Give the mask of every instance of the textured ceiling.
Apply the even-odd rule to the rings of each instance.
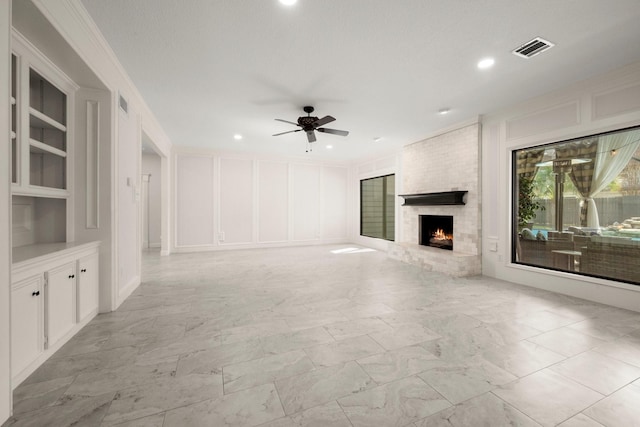
[[[306,140],[303,131],[274,138],[270,135],[295,128],[274,118],[296,121],[304,105],[314,105],[317,116],[331,115],[338,119],[326,127],[349,130],[349,137],[319,134],[311,157],[346,160],[372,156],[419,140],[443,128],[507,106],[640,59],[640,2],[636,0],[401,0],[301,0],[293,7],[284,7],[276,0],[81,0],[175,145],[257,152],[291,156],[305,156]],[[538,35],[556,44],[554,48],[531,59],[518,58],[509,52]],[[494,56],[496,63],[492,70],[479,71],[475,64],[485,56]],[[439,108],[451,108],[449,115],[438,115]],[[233,140],[236,133],[244,135],[241,141]]]

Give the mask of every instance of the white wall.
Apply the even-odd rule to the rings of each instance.
[[[572,275],[568,273],[548,271],[512,264],[510,260],[511,152],[516,149],[569,139],[622,128],[640,124],[640,62],[521,104],[512,106],[500,112],[485,116],[483,123],[482,159],[483,257],[483,274],[494,277],[625,308],[640,311],[640,287],[617,282]],[[493,246],[497,244],[497,251],[492,251]]]
[[[113,257],[112,252],[112,185],[113,170],[110,166],[113,160],[112,151],[112,122],[111,92],[104,90],[93,90],[81,89],[76,95],[76,128],[77,142],[74,148],[75,162],[74,206],[75,210],[75,239],[79,242],[100,241],[100,312],[109,312],[114,305],[116,293],[110,285],[115,281],[112,272]],[[91,114],[86,108],[87,102],[92,104]]]
[[[140,282],[140,250],[141,234],[139,216],[141,177],[139,164],[141,152],[141,132],[139,118],[133,106],[129,105],[128,114],[118,108],[117,145],[117,202],[116,209],[118,213],[116,218],[117,240],[118,301],[118,305],[135,289]]]
[[[11,396],[10,341],[10,298],[11,280],[10,276],[11,264],[11,242],[10,209],[11,203],[2,202],[0,210],[0,235],[8,236],[0,240],[0,425],[11,415]],[[10,55],[11,1],[0,2],[0,57],[5,58],[0,64],[0,128],[4,132],[3,141],[9,141],[9,133],[10,129],[9,116],[10,61],[6,60]],[[10,144],[4,142],[0,147],[0,201],[10,201]]]
[[[149,247],[158,248],[161,246],[161,187],[162,183],[161,166],[161,158],[156,154],[142,152],[141,173],[144,175],[148,174],[151,175],[148,184],[148,218],[143,220],[143,226],[148,227],[148,239]]]
[[[180,149],[174,153],[175,198],[174,249],[179,252],[189,251],[347,242],[348,238],[347,228],[348,208],[348,170],[346,166],[311,162],[298,159],[278,159],[258,157],[237,153],[217,153]]]
[[[155,180],[154,187],[159,188],[160,197],[159,214],[160,229],[159,235],[161,247],[160,254],[165,256],[170,254],[171,240],[171,225],[172,221],[171,202],[172,183],[171,168],[171,148],[172,144],[159,125],[155,120],[150,120],[145,114],[141,118],[141,125],[144,138],[153,145],[155,152],[160,157],[160,168]]]

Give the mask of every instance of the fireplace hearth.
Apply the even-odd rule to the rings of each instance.
[[[431,215],[419,215],[419,241],[420,245],[433,247],[448,250],[453,250],[453,216]]]

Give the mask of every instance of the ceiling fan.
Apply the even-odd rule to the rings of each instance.
[[[298,129],[275,134],[272,136],[277,136],[290,133],[302,131],[306,133],[309,144],[316,141],[315,131],[342,136],[346,136],[350,133],[347,131],[327,128],[321,127],[336,120],[333,116],[326,116],[322,118],[312,117],[311,115],[314,111],[314,107],[310,106],[306,106],[302,108],[307,114],[307,116],[302,116],[298,118],[297,123],[281,119],[275,119],[275,120],[301,127]]]

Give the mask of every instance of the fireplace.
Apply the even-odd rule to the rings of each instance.
[[[453,216],[431,215],[419,215],[419,241],[420,245],[429,246],[441,249],[449,250],[453,250]]]

